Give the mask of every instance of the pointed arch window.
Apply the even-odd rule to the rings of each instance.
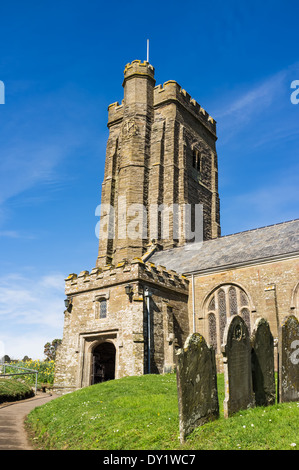
[[[107,301],[106,299],[102,299],[98,302],[100,303],[99,314],[99,318],[106,318],[107,314]]]
[[[193,168],[197,170],[199,173],[201,170],[201,156],[199,150],[196,148],[194,148],[193,151],[193,157],[192,164]]]
[[[218,297],[218,314],[220,330],[220,335],[221,341],[223,340],[223,336],[225,327],[227,321],[226,304],[226,295],[224,290],[223,289],[219,289],[217,293]]]
[[[299,320],[299,282],[298,282],[294,289],[292,294],[291,305],[291,313],[295,315]]]
[[[108,310],[108,306],[109,292],[108,293],[104,293],[99,295],[96,295],[94,300],[94,304],[95,318],[98,319],[103,319],[107,317]]]
[[[243,318],[250,333],[251,330],[251,324],[250,313],[251,311],[249,297],[243,289],[236,285],[228,284],[220,287],[211,293],[206,302],[206,307],[208,323],[208,336],[210,345],[218,352],[220,352],[225,328],[228,318],[238,314]]]
[[[215,313],[210,312],[208,316],[209,330],[209,343],[216,351],[217,347],[217,330],[216,317]]]
[[[232,286],[231,286],[228,291],[229,298],[229,302],[230,316],[236,315],[238,312],[237,292],[236,287]]]

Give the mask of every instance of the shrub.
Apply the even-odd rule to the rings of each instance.
[[[17,361],[11,362],[12,365],[38,371],[38,384],[44,384],[53,385],[54,379],[55,363],[53,360],[49,361],[31,360],[26,361]],[[29,385],[34,386],[36,377],[34,373],[30,375],[23,375],[21,380]],[[23,371],[12,368],[6,365],[6,373],[24,372]]]
[[[34,396],[34,392],[30,386],[20,381],[15,379],[5,378],[0,378],[0,403],[15,401],[25,399]]]

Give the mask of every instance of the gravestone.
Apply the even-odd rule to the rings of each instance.
[[[276,393],[275,388],[274,359],[274,342],[268,321],[260,317],[256,322],[251,338],[252,354],[252,372],[253,390],[255,397],[256,406],[266,406],[275,404]]]
[[[278,360],[279,365],[278,392],[278,398],[279,402],[284,402],[299,401],[299,321],[295,316],[291,315],[291,316],[286,317],[279,329]]]
[[[244,320],[238,315],[231,317],[226,326],[224,333],[224,342],[222,346],[225,386],[224,417],[227,418],[239,410],[254,407],[255,403],[252,384],[251,351],[251,346],[249,333]]]
[[[196,332],[188,337],[185,343],[184,348],[179,350],[176,355],[177,361],[177,384],[180,425],[180,437],[182,444],[187,436],[196,428],[219,417],[219,410],[215,356],[214,350],[207,345],[204,337]]]

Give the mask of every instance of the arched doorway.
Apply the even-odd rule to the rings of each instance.
[[[103,342],[98,345],[93,349],[92,358],[91,385],[114,379],[115,377],[115,362],[116,350],[114,344],[110,342]]]

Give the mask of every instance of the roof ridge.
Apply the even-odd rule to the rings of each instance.
[[[213,240],[217,240],[228,237],[245,233],[250,232],[261,230],[268,228],[285,224],[288,224],[294,222],[299,221],[299,218],[295,219],[294,219],[287,221],[281,222],[260,227],[255,228],[229,234],[221,236],[215,239],[211,239]],[[205,240],[208,241],[212,241],[210,240]]]
[[[299,218],[297,219],[293,219],[288,221],[280,222],[275,224],[271,224],[266,226],[256,228],[225,235],[216,238],[205,240],[204,241],[200,243],[206,244],[208,243],[221,241],[223,239],[231,237],[238,235],[243,235],[241,234],[247,233],[264,230],[264,229],[277,226],[286,225],[295,222],[299,222]],[[165,254],[174,250],[185,249],[186,249],[186,247],[192,248],[197,243],[187,243],[187,244],[166,249],[161,250],[155,253],[156,254],[163,253]]]

